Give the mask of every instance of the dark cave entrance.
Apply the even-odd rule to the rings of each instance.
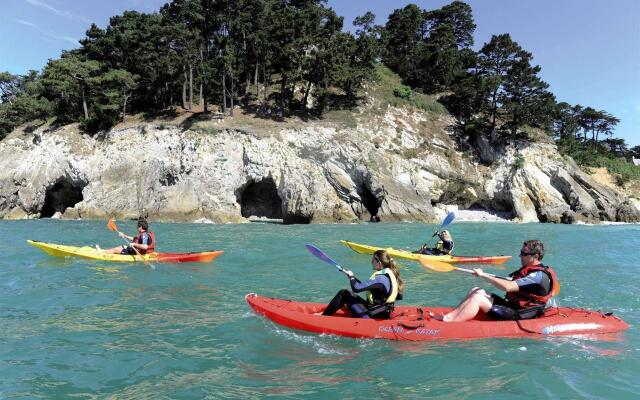
[[[286,215],[285,215],[283,220],[283,224],[310,224],[313,217],[309,216],[296,214],[288,214]]]
[[[357,188],[357,191],[361,199],[363,205],[369,213],[371,221],[379,221],[378,213],[382,203],[382,200],[378,199],[366,186],[362,185]]]
[[[50,218],[57,212],[63,213],[67,208],[74,207],[75,205],[83,200],[82,191],[86,184],[75,183],[65,178],[60,178],[55,184],[46,191],[44,203],[40,214],[40,218]]]
[[[251,181],[237,196],[241,209],[241,215],[246,218],[251,216],[264,217],[271,219],[283,219],[282,208],[282,201],[277,192],[277,188],[273,179],[269,177],[257,182]]]

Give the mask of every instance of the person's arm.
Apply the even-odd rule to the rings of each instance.
[[[479,268],[473,269],[475,275],[485,280],[490,283],[494,286],[506,292],[517,292],[521,289],[515,281],[514,281],[501,278],[486,274],[483,270]]]
[[[141,243],[137,243],[133,242],[134,238],[132,238],[132,241],[131,246],[145,251],[148,250],[151,238],[147,233],[143,233]]]
[[[388,293],[390,290],[390,283],[389,278],[383,275],[377,275],[376,278],[368,280],[365,282],[360,282],[354,277],[352,280],[350,276],[350,282],[352,290],[357,293],[369,290],[382,290]]]
[[[551,289],[551,283],[549,278],[547,274],[541,271],[534,271],[526,276],[518,279],[514,281],[518,286],[520,291],[538,295],[546,295]]]
[[[140,250],[142,250],[146,251],[148,249],[148,245],[144,244],[134,243],[136,242],[131,242],[130,245],[132,247],[134,247]]]
[[[129,236],[121,232],[119,232],[119,236],[124,239],[130,242],[133,242],[134,238],[133,236]]]

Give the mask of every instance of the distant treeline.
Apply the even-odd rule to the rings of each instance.
[[[325,0],[173,0],[153,15],[131,11],[111,18],[106,30],[93,25],[88,29],[79,49],[63,52],[60,59],[50,60],[41,72],[31,71],[25,75],[0,74],[0,138],[17,126],[32,120],[55,120],[56,124],[79,122],[88,133],[108,128],[134,112],[158,112],[174,108],[214,110],[233,115],[233,106],[239,103],[259,115],[282,118],[293,113],[320,115],[333,107],[355,106],[366,80],[375,79],[375,62],[381,62],[399,75],[408,87],[395,88],[396,96],[408,97],[414,91],[437,95],[470,136],[485,135],[494,145],[506,137],[525,136],[529,128],[539,128],[558,138],[561,149],[569,153],[582,152],[612,156],[640,156],[640,145],[629,150],[623,139],[613,138],[613,131],[619,120],[605,111],[558,102],[539,75],[540,67],[532,64],[533,55],[523,49],[506,34],[495,35],[476,52],[472,49],[475,26],[470,5],[457,0],[437,10],[423,10],[412,4],[392,12],[384,26],[374,25],[375,16],[369,12],[355,19],[353,33],[343,31],[343,18],[327,7]]]

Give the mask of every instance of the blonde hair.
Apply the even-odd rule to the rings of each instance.
[[[404,287],[402,278],[401,278],[399,269],[394,259],[384,250],[378,250],[374,252],[374,257],[378,259],[382,264],[383,268],[387,268],[391,269],[395,276],[398,283],[398,293],[403,295]]]
[[[440,236],[441,239],[449,241],[452,241],[452,237],[449,231],[448,230],[445,230],[441,231],[439,236]]]

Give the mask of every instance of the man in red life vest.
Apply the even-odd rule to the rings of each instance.
[[[506,292],[506,297],[501,297],[493,293],[489,294],[479,287],[473,288],[455,309],[443,316],[432,316],[436,319],[448,322],[454,322],[471,320],[480,312],[487,314],[490,318],[498,320],[512,320],[536,318],[543,313],[547,301],[555,294],[559,292],[559,283],[552,268],[541,263],[544,253],[544,245],[538,240],[529,240],[524,242],[520,254],[521,268],[510,274],[510,280],[489,275],[479,268],[474,269],[474,275],[486,280],[494,286]]]
[[[125,245],[120,246],[109,249],[101,250],[96,244],[96,248],[104,253],[117,254],[131,255],[152,253],[155,249],[155,234],[151,231],[149,231],[148,222],[144,219],[139,219],[137,225],[137,237],[128,236],[121,232],[119,234],[121,238],[130,241],[129,245],[125,246]]]

